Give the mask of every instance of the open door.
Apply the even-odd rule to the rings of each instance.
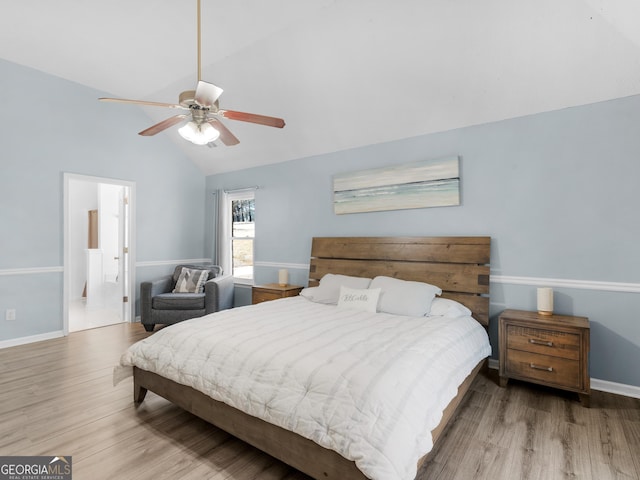
[[[128,209],[129,187],[123,185],[99,183],[98,187],[99,201],[99,245],[102,252],[102,307],[116,314],[118,322],[130,321],[128,303],[129,299],[128,282],[128,251],[129,247],[127,225],[128,227]]]
[[[65,234],[64,307],[64,332],[74,331],[131,321],[134,298],[130,288],[133,284],[131,263],[134,259],[131,251],[133,228],[132,213],[133,183],[108,179],[69,174],[65,174]]]

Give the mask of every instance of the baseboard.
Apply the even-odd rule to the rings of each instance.
[[[590,382],[591,389],[594,390],[640,399],[640,387],[597,379],[591,377]],[[489,368],[497,370],[499,369],[499,360],[497,359],[490,358],[488,363]]]
[[[640,399],[640,387],[636,386],[623,384],[592,378],[591,379],[591,389],[629,397],[636,398]]]
[[[28,344],[57,338],[63,337],[64,335],[63,331],[55,331],[42,334],[25,337],[22,337],[8,340],[0,341],[0,349],[8,348],[10,347]]]

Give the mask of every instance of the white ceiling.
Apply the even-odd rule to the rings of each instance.
[[[633,0],[202,0],[202,78],[225,89],[220,107],[285,118],[287,125],[283,130],[228,120],[224,122],[242,142],[238,146],[210,148],[193,146],[179,137],[175,127],[158,135],[169,136],[205,174],[214,174],[546,111],[633,95],[640,93],[640,2]],[[175,103],[181,91],[196,88],[196,0],[3,0],[0,9],[0,57],[121,97]],[[144,108],[150,119],[140,130],[175,113],[168,109]],[[118,109],[123,117],[138,106],[103,103],[104,108]],[[139,137],[141,143],[158,141],[153,137]]]

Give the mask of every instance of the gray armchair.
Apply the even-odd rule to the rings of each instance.
[[[199,317],[221,310],[231,308],[233,304],[234,281],[231,275],[223,276],[221,267],[214,265],[178,265],[175,269],[173,275],[168,275],[157,280],[141,283],[140,289],[141,311],[141,321],[146,331],[152,332],[156,324],[172,324],[189,319]],[[205,284],[203,293],[172,293],[183,267],[193,269],[209,271],[209,277]]]

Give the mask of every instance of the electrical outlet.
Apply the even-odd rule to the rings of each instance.
[[[14,309],[7,309],[6,311],[5,318],[7,321],[11,321],[16,320],[16,310]]]

